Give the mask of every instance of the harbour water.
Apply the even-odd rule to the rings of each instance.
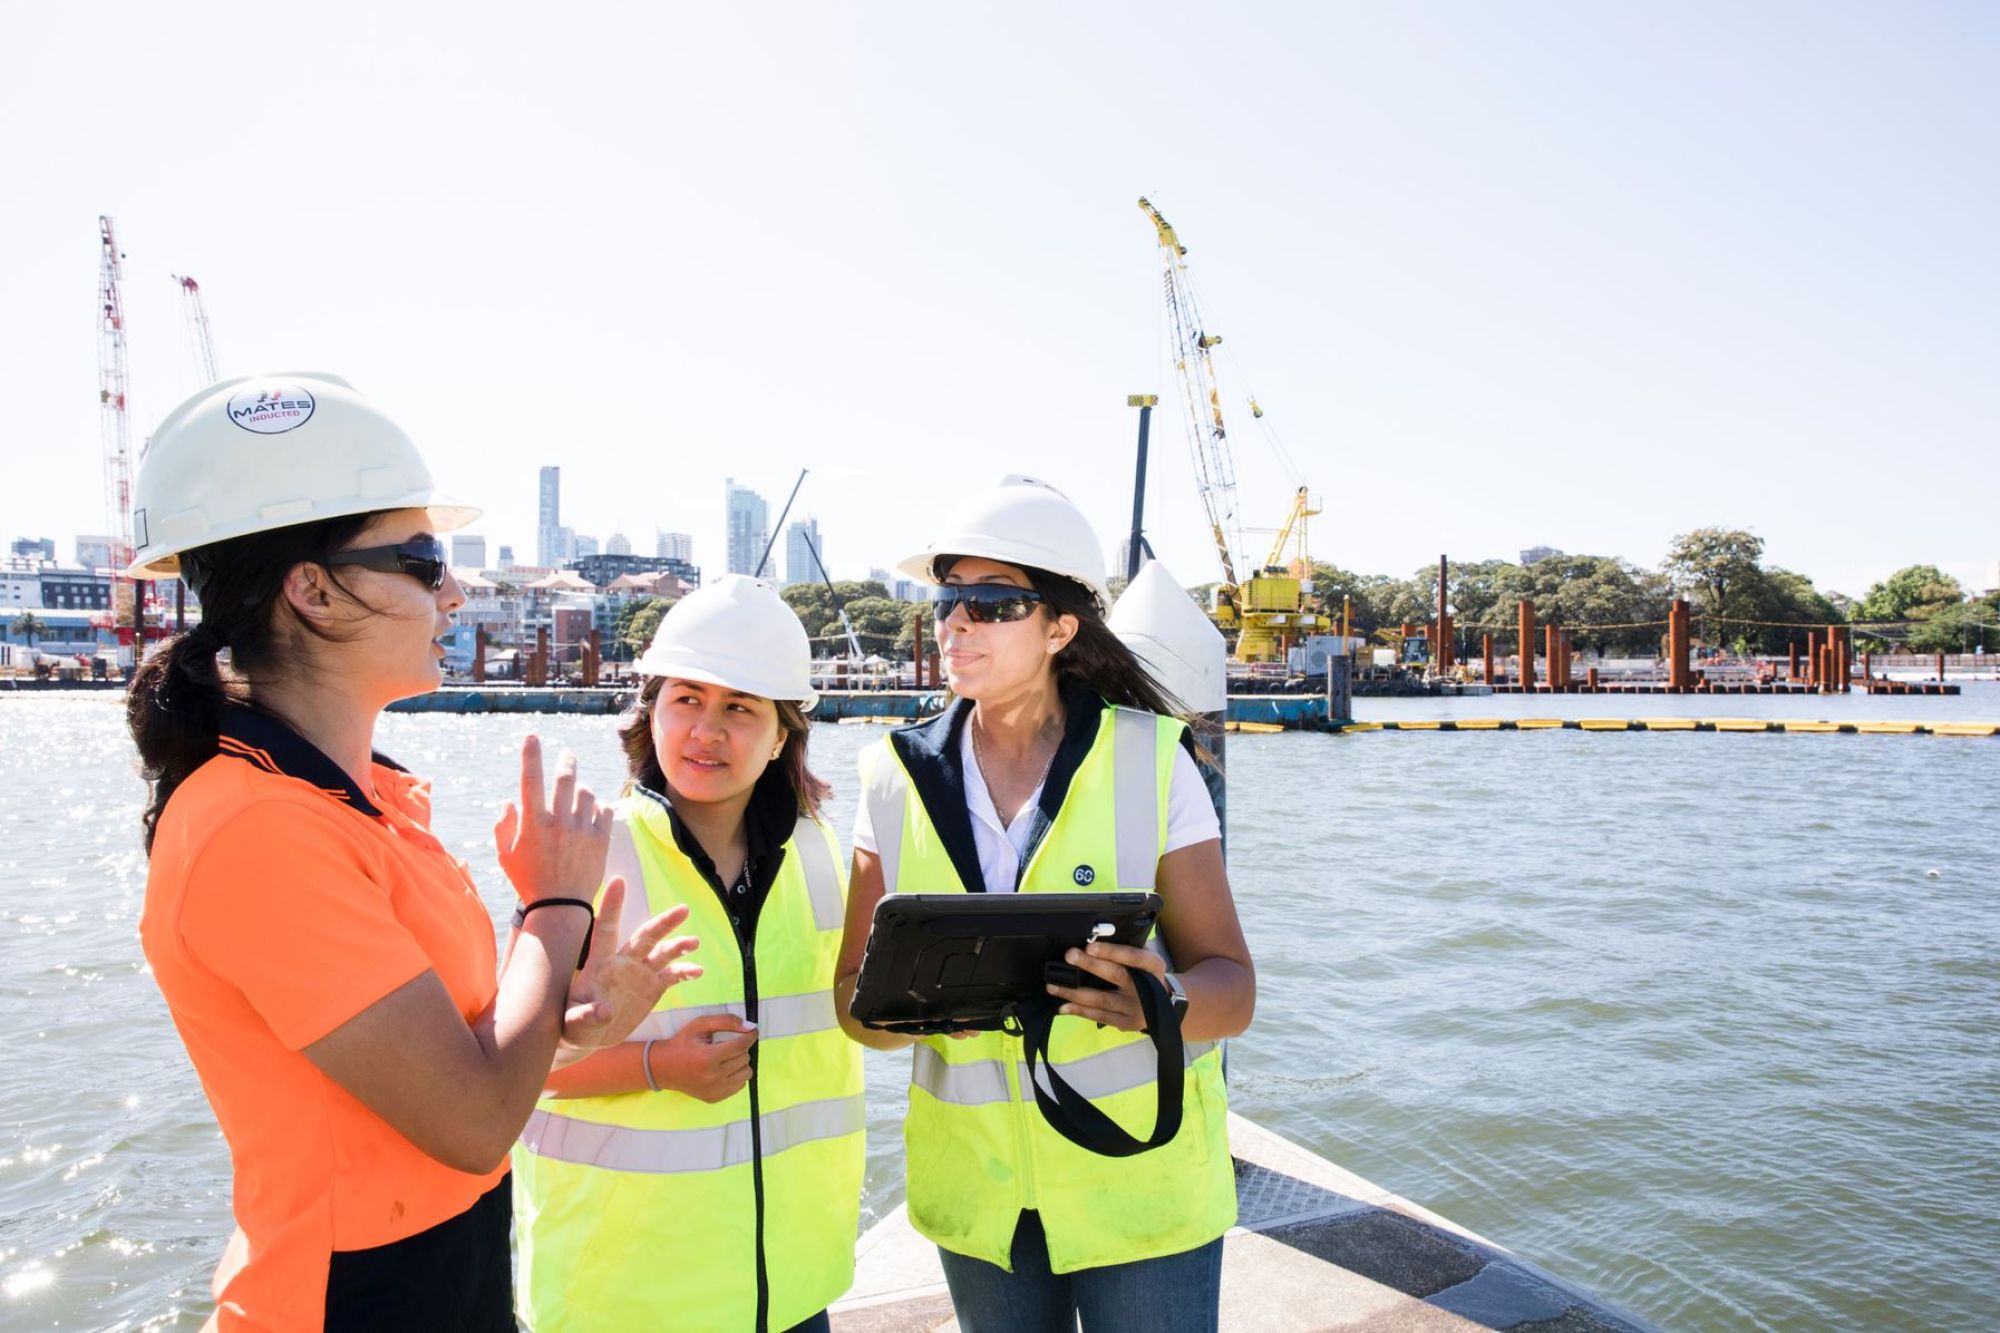
[[[1992,1217],[2000,1201],[2000,741],[1925,737],[1544,731],[1231,737],[1231,872],[1261,977],[1259,1019],[1231,1053],[1232,1102],[1244,1114],[1671,1329],[1978,1328],[2000,1323]],[[117,702],[101,694],[0,698],[0,1271],[0,1328],[196,1328],[206,1311],[206,1280],[228,1226],[228,1157],[137,948],[145,865],[135,838],[140,797]],[[507,898],[488,833],[526,730],[575,749],[600,791],[620,772],[608,718],[390,716],[378,743],[435,783],[439,836],[471,862],[497,915]],[[1361,700],[1362,717],[1668,715],[1974,719],[2000,718],[2000,685],[1945,699]],[[870,1057],[868,1218],[899,1198],[898,1136],[906,1057]],[[815,735],[814,763],[838,788],[831,812],[844,833],[853,813],[853,758],[878,728],[839,725]]]

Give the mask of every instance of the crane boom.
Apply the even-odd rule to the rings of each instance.
[[[1172,328],[1173,352],[1187,417],[1197,482],[1221,568],[1223,587],[1233,591],[1238,584],[1236,550],[1241,546],[1234,471],[1211,352],[1223,339],[1205,331],[1184,260],[1186,250],[1171,225],[1145,197],[1137,201],[1156,227],[1162,257],[1164,290]]]
[[[170,275],[181,289],[192,351],[201,388],[216,383],[219,377],[209,322],[205,310],[199,285],[192,276]]]
[[[124,276],[116,231],[109,217],[98,213],[98,425],[104,439],[104,524],[112,541],[112,625],[121,642],[130,642],[129,634],[136,635],[142,614],[135,587],[122,575],[132,560],[132,425],[126,413],[126,341],[124,337],[124,292],[119,288]]]

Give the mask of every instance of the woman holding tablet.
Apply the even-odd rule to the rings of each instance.
[[[827,788],[806,767],[811,660],[806,630],[768,581],[732,574],[686,596],[667,613],[637,666],[646,682],[620,729],[633,787],[619,804],[609,867],[632,884],[627,913],[684,909],[704,942],[705,975],[672,991],[626,1043],[560,1071],[515,1152],[524,1316],[536,1331],[653,1329],[751,1331],[826,1328],[825,1308],[851,1285],[864,1160],[861,1052],[835,1024],[832,984],[841,936],[844,890],[837,839],[816,813]]]
[[[1111,988],[1048,987],[1061,1004],[1047,1052],[1053,1069],[1130,1135],[1145,1137],[1157,1113],[1155,1054],[1132,973],[1151,973],[1170,995],[1188,1055],[1181,1130],[1162,1147],[1123,1158],[1087,1152],[1050,1128],[1021,1078],[1022,1040],[996,1031],[923,1038],[915,1048],[906,1133],[909,1219],[938,1246],[961,1326],[969,1333],[1025,1333],[1052,1328],[1210,1330],[1217,1326],[1222,1236],[1236,1216],[1218,1040],[1243,1031],[1254,1011],[1255,977],[1224,871],[1217,821],[1176,707],[1107,624],[1101,548],[1082,513],[1052,486],[1013,476],[960,506],[925,550],[899,567],[930,582],[942,663],[955,701],[939,719],[896,731],[866,753],[838,993],[840,1020],[852,1038],[880,1050],[911,1045],[911,1038],[863,1028],[847,1015],[875,905],[884,893],[1156,891],[1164,901],[1156,951],[1096,941],[1067,959]]]
[[[387,703],[437,688],[442,650],[435,640],[464,599],[437,535],[478,513],[442,502],[411,440],[341,379],[315,373],[224,380],[187,400],[159,425],[137,475],[135,577],[183,577],[201,599],[203,622],[148,657],[131,681],[127,718],[152,792],[143,819],[150,864],[141,928],[144,951],[231,1151],[236,1233],[214,1278],[214,1325],[227,1330],[512,1330],[507,1154],[559,1052],[619,1041],[670,984],[700,970],[675,961],[694,941],[663,939],[684,912],[641,921],[619,947],[621,887],[614,882],[592,927],[611,824],[565,758],[549,796],[535,739],[522,749],[520,797],[496,827],[500,863],[520,897],[505,960],[496,970],[494,929],[465,865],[430,832],[429,785],[372,750],[377,719]]]

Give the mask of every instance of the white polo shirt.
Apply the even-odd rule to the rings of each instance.
[[[1021,864],[1026,852],[1033,814],[1042,796],[1041,784],[1032,791],[1009,823],[1003,825],[973,749],[970,721],[962,727],[959,748],[967,805],[982,876],[988,893],[1009,893],[1015,890]],[[1176,745],[1174,769],[1168,799],[1165,853],[1221,837],[1220,824],[1198,766],[1186,749]],[[858,807],[852,843],[855,850],[879,853],[866,800]]]

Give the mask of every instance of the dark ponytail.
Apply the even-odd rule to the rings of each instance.
[[[201,602],[202,622],[152,653],[135,670],[127,693],[126,718],[151,795],[142,816],[144,846],[150,854],[160,815],[173,793],[186,778],[217,753],[224,710],[251,703],[247,678],[289,663],[296,640],[283,630],[278,608],[290,609],[281,592],[287,575],[298,563],[325,563],[332,554],[347,547],[377,516],[365,513],[253,534],[182,553],[182,575]],[[289,623],[319,637],[328,637],[325,629],[290,614]],[[219,655],[230,654],[226,670]],[[339,587],[336,574],[327,575]]]

